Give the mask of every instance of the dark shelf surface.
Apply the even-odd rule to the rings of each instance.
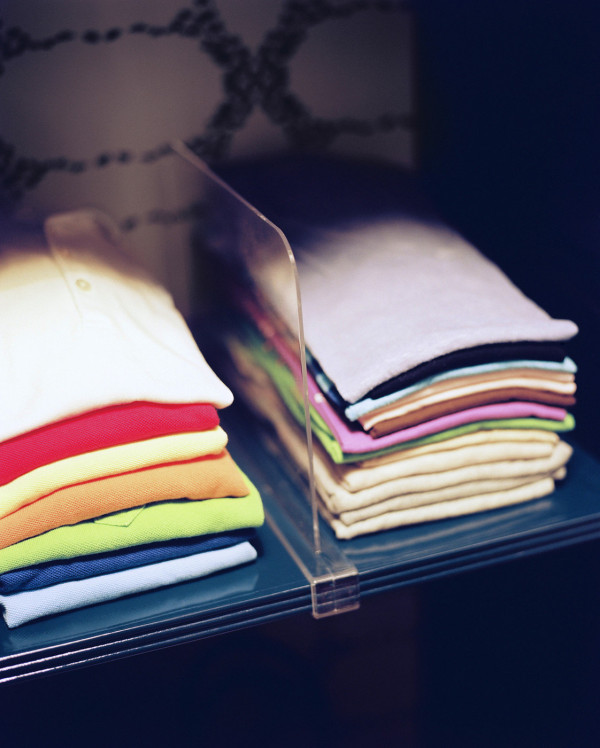
[[[48,674],[54,671],[102,661],[124,655],[134,654],[231,631],[297,612],[310,610],[311,603],[310,590],[305,579],[269,527],[265,525],[259,531],[259,557],[255,563],[198,580],[42,619],[12,630],[0,622],[0,683],[34,675]]]
[[[144,652],[228,632],[311,610],[311,587],[268,523],[259,530],[260,550],[256,563],[214,576],[48,618],[11,630],[0,624],[0,683]],[[516,507],[466,517],[388,531],[346,541],[336,541],[328,527],[322,523],[321,530],[358,570],[361,596],[538,554],[600,537],[600,461],[576,445],[566,480],[551,496]],[[300,484],[293,479],[282,461],[275,458],[256,437],[256,425],[233,407],[224,422],[233,456],[261,490],[267,511],[275,519],[279,511],[273,503],[274,492],[285,492],[290,502],[303,501]]]

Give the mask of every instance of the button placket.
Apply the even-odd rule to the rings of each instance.
[[[86,327],[110,327],[111,321],[101,300],[96,292],[96,283],[89,276],[89,269],[85,264],[77,260],[79,254],[66,247],[52,247],[54,257],[59,267],[83,322]]]

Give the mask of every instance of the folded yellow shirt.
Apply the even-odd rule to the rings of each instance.
[[[227,445],[227,434],[219,426],[210,430],[190,433],[170,435],[103,449],[78,455],[54,462],[31,471],[0,487],[0,517],[5,516],[26,505],[56,490],[79,483],[158,464],[187,460],[211,454],[219,454]]]
[[[224,450],[220,455],[203,457],[188,461],[159,465],[84,482],[60,489],[0,519],[0,549],[61,526],[70,525],[107,514],[155,502],[185,498],[190,499],[204,499],[247,496],[249,490],[240,471],[229,454]]]

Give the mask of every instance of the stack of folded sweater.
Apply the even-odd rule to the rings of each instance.
[[[315,442],[314,477],[322,512],[340,539],[384,529],[498,508],[545,496],[554,490],[555,480],[563,478],[572,448],[557,435],[572,429],[575,423],[567,408],[575,403],[575,364],[566,355],[562,344],[578,332],[573,321],[554,319],[516,288],[503,272],[463,238],[424,210],[409,211],[400,201],[396,210],[370,211],[366,220],[361,220],[357,182],[352,184],[348,211],[336,210],[333,221],[303,219],[302,223],[282,220],[296,257],[301,294],[307,360],[311,426]],[[277,430],[278,436],[303,470],[308,471],[307,447],[296,422],[303,422],[300,361],[293,334],[298,326],[296,300],[279,281],[282,267],[264,266],[255,294],[241,302],[246,320],[228,341],[238,386]],[[342,179],[330,194],[339,209],[347,186]]]
[[[231,393],[208,366],[168,293],[131,261],[119,246],[119,236],[108,219],[97,211],[77,211],[49,217],[40,233],[4,231],[0,251],[0,378],[0,601],[7,626],[14,627],[39,617],[195,578],[255,560],[257,553],[251,541],[264,518],[260,496],[227,452],[227,433],[221,428],[217,409],[231,404]]]

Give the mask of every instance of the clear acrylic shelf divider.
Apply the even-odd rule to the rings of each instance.
[[[183,181],[186,194],[201,203],[203,216],[200,242],[204,251],[218,262],[219,267],[241,284],[242,295],[258,303],[267,331],[271,322],[285,338],[287,346],[300,363],[301,381],[296,381],[302,402],[303,428],[306,447],[306,470],[303,475],[294,467],[276,438],[256,423],[272,459],[280,459],[303,487],[302,493],[307,499],[303,502],[283,491],[271,490],[263,496],[267,520],[310,584],[313,615],[317,618],[355,609],[359,606],[359,586],[357,569],[345,556],[337,542],[321,528],[313,470],[313,453],[300,285],[295,258],[289,242],[281,229],[254,207],[216,174],[180,140],[171,144],[179,158]],[[260,410],[261,392],[259,388],[259,397],[245,399],[251,410]],[[236,382],[228,382],[237,395]],[[239,301],[230,297],[236,293],[229,291],[229,302]],[[275,305],[284,318],[274,311]]]

